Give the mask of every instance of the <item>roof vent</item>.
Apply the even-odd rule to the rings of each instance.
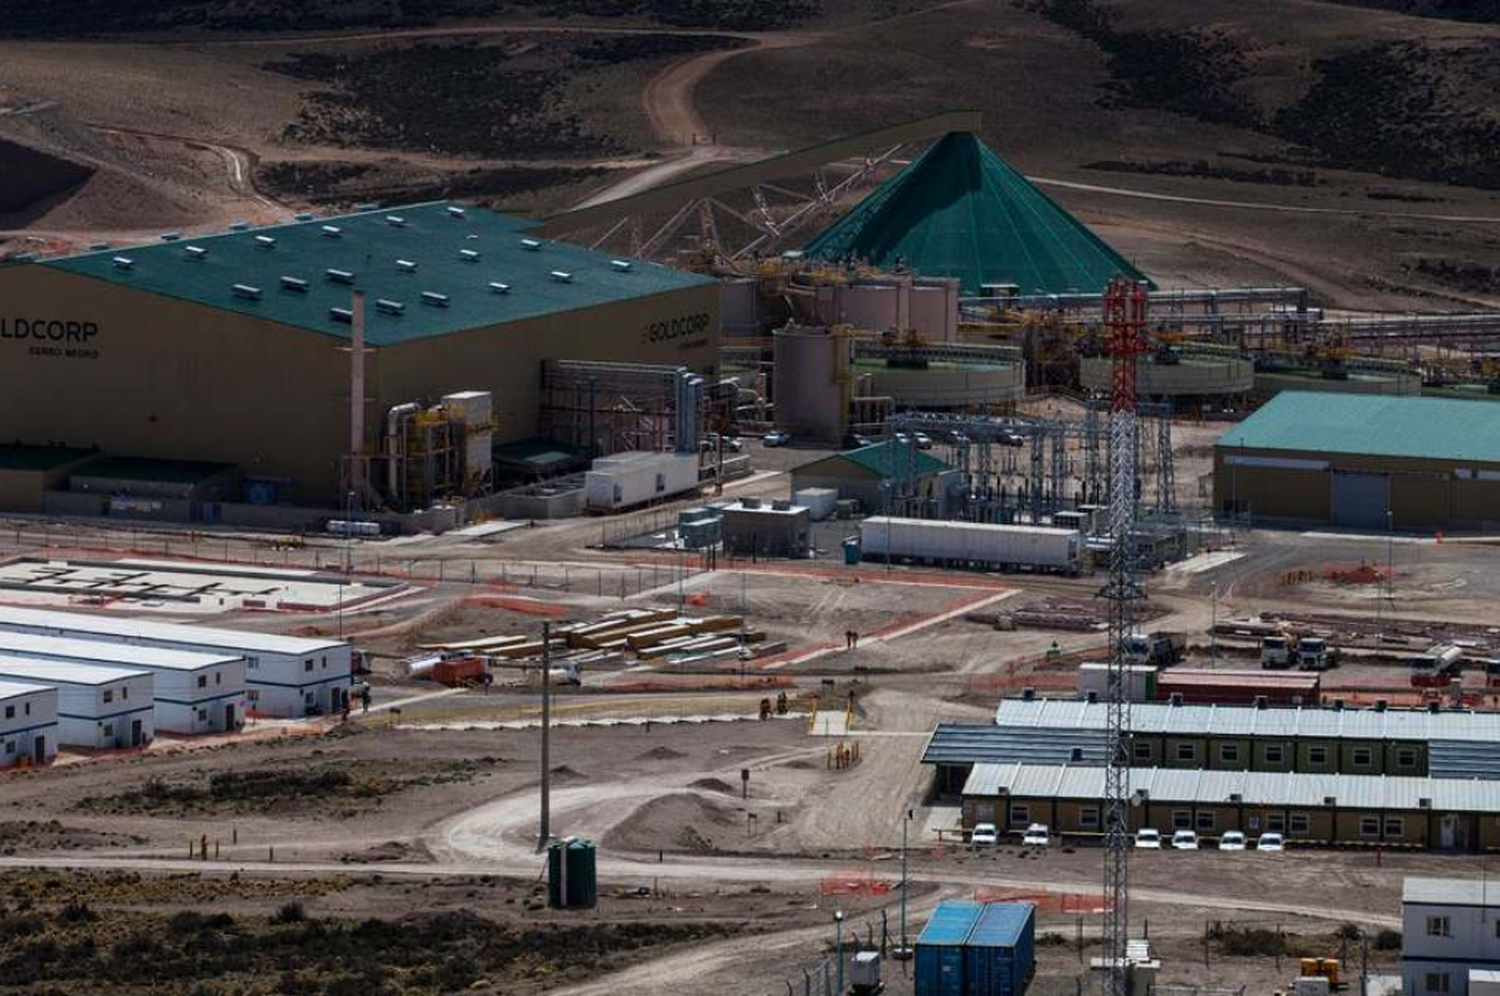
[[[1433,700],[1428,703],[1428,712],[1434,714],[1440,713],[1442,708],[1441,702],[1437,700]]]
[[[1422,797],[1418,799],[1418,809],[1431,809],[1431,799],[1426,797]]]
[[[291,276],[281,276],[280,283],[283,289],[296,292],[303,293],[307,292],[309,288],[308,281]]]
[[[124,256],[114,256],[112,262],[113,266],[117,269],[126,270],[132,269],[134,265],[134,259]]]
[[[1385,699],[1377,699],[1374,703],[1374,711],[1378,713],[1382,713],[1386,711],[1388,707],[1388,701]]]
[[[377,310],[389,314],[398,315],[404,312],[404,304],[393,300],[385,299],[379,299],[375,302]]]
[[[191,245],[185,247],[185,254],[189,259],[198,260],[206,259],[208,255],[208,249],[201,246]]]
[[[259,287],[243,284],[234,284],[232,288],[233,294],[237,297],[252,300],[260,300],[262,292]]]
[[[449,295],[428,291],[424,291],[421,295],[421,299],[424,304],[440,307],[448,307],[450,300]]]
[[[1086,703],[1091,704],[1095,704],[1099,701],[1098,696],[1098,692],[1095,690],[1091,690],[1086,693],[1085,698]]]
[[[1264,710],[1268,708],[1269,701],[1267,695],[1256,695],[1253,699],[1254,708],[1258,710]]]
[[[368,212],[378,210],[380,206],[380,202],[363,202],[355,204],[354,209],[357,212]]]
[[[105,241],[91,243],[87,248],[91,251],[100,251],[110,249],[110,243]]]
[[[1342,697],[1338,697],[1333,700],[1333,707],[1334,711],[1342,711],[1345,706],[1345,701]]]
[[[353,318],[353,313],[350,309],[334,307],[330,309],[330,318],[335,321],[347,324],[352,324]]]
[[[1243,795],[1240,793],[1232,793],[1229,797],[1229,802],[1238,804],[1243,802]]]
[[[396,227],[403,227],[406,225],[406,221],[403,216],[395,215],[387,215],[384,220],[390,225]]]
[[[510,290],[510,285],[500,282],[490,282],[488,286],[493,293],[500,294],[508,294]]]
[[[342,237],[342,228],[332,225],[325,225],[321,227],[321,232],[325,237],[334,238]]]
[[[1084,752],[1082,747],[1072,747],[1070,753],[1070,762],[1077,763],[1084,761]]]
[[[29,251],[16,254],[11,257],[13,262],[22,263],[34,262],[40,259],[40,254],[35,251]]]
[[[1036,690],[1034,686],[1024,686],[1021,692],[1021,697],[1022,701],[1034,701],[1036,698]]]
[[[170,232],[162,233],[160,236],[161,241],[166,242],[173,242],[181,240],[181,233],[177,231],[172,231]]]
[[[466,213],[465,209],[457,206],[447,206],[447,214],[451,217],[457,219],[461,219],[465,217]]]
[[[626,272],[631,270],[633,265],[630,260],[618,259],[612,259],[611,266],[615,271]]]
[[[467,262],[476,262],[480,259],[481,253],[475,250],[463,249],[459,251],[460,258]]]
[[[520,246],[523,250],[530,251],[539,251],[543,244],[537,240],[529,238],[524,238],[520,240]]]
[[[410,273],[416,272],[418,268],[418,264],[414,261],[402,259],[396,259],[396,265],[399,271]]]
[[[1337,806],[1337,798],[1333,796],[1328,796],[1323,798],[1323,806],[1332,808]]]
[[[326,271],[326,276],[330,281],[343,284],[353,284],[356,278],[354,272],[331,268]]]
[[[551,278],[556,282],[565,283],[570,283],[572,280],[572,275],[570,272],[555,270],[550,273]]]
[[[266,249],[274,249],[276,245],[276,238],[269,236],[259,235],[254,238],[258,248]]]
[[[314,220],[316,216],[310,212],[299,212],[294,215],[294,220],[298,222],[308,222]]]
[[[1183,705],[1183,696],[1181,692],[1171,692],[1169,698],[1169,705],[1173,707],[1179,707]]]
[[[228,227],[232,231],[240,232],[249,230],[251,227],[250,222],[241,220],[232,222]]]

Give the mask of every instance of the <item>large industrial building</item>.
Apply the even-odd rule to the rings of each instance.
[[[1485,530],[1500,522],[1500,405],[1478,401],[1284,391],[1216,441],[1214,464],[1214,503],[1219,512],[1261,524],[1324,524],[1370,530]]]
[[[498,445],[536,435],[543,359],[627,360],[707,371],[717,362],[719,287],[709,278],[528,235],[533,221],[483,210],[433,203],[205,236],[164,235],[160,243],[0,267],[0,350],[0,423],[14,452],[0,453],[0,496],[12,510],[42,511],[40,493],[58,494],[67,475],[84,473],[88,454],[119,459],[102,467],[115,495],[84,492],[50,511],[148,514],[178,497],[147,493],[154,479],[182,488],[207,479],[216,487],[192,499],[197,517],[236,522],[237,505],[343,507],[350,475],[364,465],[374,481],[368,508],[390,480],[402,494],[385,494],[394,508],[421,489],[404,487],[399,474],[434,474],[432,462],[462,465],[466,439],[429,434],[428,451],[393,477],[385,469],[392,452],[403,458],[430,421],[461,421],[478,438]],[[363,295],[363,364],[351,364],[357,293]],[[127,507],[112,510],[108,498],[122,498]]]

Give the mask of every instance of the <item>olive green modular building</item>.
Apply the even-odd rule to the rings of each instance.
[[[456,392],[490,392],[495,445],[536,435],[544,359],[575,359],[659,364],[710,373],[718,349],[718,287],[708,278],[529,235],[534,221],[478,209],[433,203],[201,236],[166,235],[157,243],[0,267],[0,422],[15,459],[0,458],[0,496],[10,510],[35,511],[38,491],[54,487],[82,452],[129,459],[233,466],[245,483],[283,503],[340,508],[353,424],[364,424],[360,452],[380,454],[392,408],[431,405]],[[351,362],[355,292],[363,294],[365,347],[360,389]],[[362,419],[351,417],[351,398],[363,394]]]
[[[1287,391],[1277,395],[1246,420],[1223,434],[1215,444],[1213,489],[1215,506],[1221,514],[1265,524],[1328,525],[1357,529],[1421,531],[1488,530],[1500,522],[1500,406],[1484,401]]]

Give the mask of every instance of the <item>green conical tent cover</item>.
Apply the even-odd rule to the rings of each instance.
[[[885,269],[903,265],[921,276],[959,278],[963,294],[980,294],[982,284],[1015,284],[1023,294],[1080,292],[1099,293],[1115,275],[1146,279],[1138,270],[970,133],[951,132],[804,247],[807,255],[833,262],[856,259]]]

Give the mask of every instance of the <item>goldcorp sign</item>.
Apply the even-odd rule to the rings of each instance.
[[[649,344],[681,341],[678,348],[685,350],[702,346],[708,343],[707,331],[711,320],[709,313],[703,312],[647,324],[642,333],[642,344]]]
[[[101,352],[96,340],[100,332],[99,323],[43,318],[30,319],[0,317],[0,343],[9,342],[24,348],[30,356],[81,359],[98,359]]]

